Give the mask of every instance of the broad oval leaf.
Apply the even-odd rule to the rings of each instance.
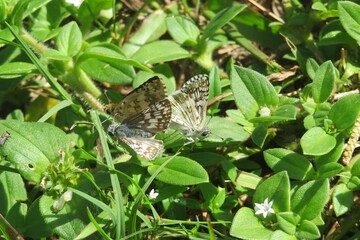
[[[1,171],[0,174],[0,212],[9,217],[8,213],[12,208],[16,207],[16,203],[27,200],[27,195],[25,187],[24,182],[20,174],[9,171]],[[11,167],[10,163],[5,163],[0,166],[3,167]],[[14,225],[11,221],[10,223]]]
[[[199,29],[198,28],[190,18],[183,16],[171,16],[166,19],[166,25],[169,32],[169,33],[176,42],[182,45],[184,44],[186,45],[195,46],[197,43],[197,39],[200,33]]]
[[[167,14],[163,12],[160,8],[152,13],[142,21],[140,28],[136,30],[129,39],[124,45],[123,48],[124,53],[128,56],[132,55],[143,45],[152,41],[159,39],[166,31],[166,26],[165,21]]]
[[[297,237],[297,239],[319,239],[321,235],[319,230],[317,226],[313,222],[306,220],[304,220],[300,222],[297,233],[295,234]]]
[[[250,134],[246,131],[245,131],[243,127],[237,124],[236,123],[220,117],[215,116],[215,117],[210,118],[208,125],[211,131],[211,132],[210,136],[205,139],[211,141],[209,140],[224,142],[224,140],[231,141],[239,141],[243,142],[247,140],[250,136]]]
[[[241,239],[269,239],[269,236],[274,232],[269,229],[268,229],[263,225],[261,220],[255,215],[254,210],[251,209],[246,207],[242,207],[236,214],[232,222],[232,224],[230,230],[230,235]]]
[[[264,151],[264,157],[267,164],[271,169],[277,172],[283,171],[287,171],[290,178],[299,180],[310,179],[315,176],[315,172],[312,167],[308,159],[301,155],[289,150],[279,148],[275,148]]]
[[[277,212],[285,212],[290,211],[290,183],[288,175],[285,171],[283,171],[272,176],[261,183],[257,186],[256,191],[253,198],[253,203],[263,203],[267,197],[270,201],[274,201],[273,205],[273,209]]]
[[[88,49],[79,59],[80,65],[83,70],[88,74],[97,80],[114,84],[130,84],[135,75],[134,65],[140,68],[147,69],[147,67],[134,60],[129,59],[123,54],[119,48],[106,45],[102,45],[104,46],[99,46]]]
[[[82,35],[80,30],[76,22],[71,22],[62,27],[57,38],[56,43],[59,51],[70,57],[72,57],[77,54],[80,50],[82,45]]]
[[[330,110],[329,115],[329,117],[333,122],[338,130],[343,131],[345,131],[354,126],[356,120],[359,115],[360,111],[360,95],[358,94],[353,94],[344,97],[340,99],[334,104]]]
[[[84,229],[86,225],[89,221],[86,212],[86,208],[90,207],[91,203],[87,202],[74,194],[70,202],[65,203],[64,208],[58,212],[53,212],[52,207],[55,200],[50,196],[44,195],[40,198],[39,206],[41,214],[45,221],[48,226],[63,239],[74,239]]]
[[[351,190],[346,187],[346,184],[342,183],[335,187],[335,190],[332,197],[332,201],[334,206],[334,209],[336,216],[339,216],[345,213],[350,210],[353,204],[353,194]]]
[[[0,154],[3,156],[17,168],[22,176],[29,181],[40,182],[42,175],[46,170],[50,163],[58,161],[60,157],[59,154],[59,149],[67,153],[70,145],[70,142],[65,133],[61,130],[48,123],[24,122],[13,120],[4,120],[0,122],[0,133],[2,134],[8,132],[10,136],[8,138],[0,149]]]
[[[358,13],[360,12],[360,6],[357,4],[352,2],[346,1],[340,1],[338,4],[339,17],[342,24],[348,34],[358,42],[360,42],[360,17]]]
[[[168,40],[161,40],[146,44],[141,47],[136,51],[132,57],[133,58],[138,61],[145,64],[151,64],[164,62],[176,60],[185,58],[189,58],[192,56],[191,53],[186,50],[176,43]]]
[[[312,58],[309,58],[306,62],[306,71],[309,76],[312,80],[314,80],[316,71],[318,70],[319,66],[317,62]]]
[[[251,119],[257,116],[258,112],[261,107],[271,107],[275,108],[278,104],[279,99],[276,92],[274,88],[266,78],[262,75],[253,70],[248,69],[236,66],[233,66],[231,70],[231,87],[237,106],[246,118],[247,119]]]
[[[328,179],[319,179],[317,180],[309,181],[297,189],[296,190],[292,197],[291,203],[291,207],[294,212],[300,215],[302,219],[310,221],[314,219],[322,212],[327,200],[330,188],[329,189],[329,184]]]
[[[25,62],[11,62],[9,63],[5,63],[1,65],[0,66],[0,79],[8,79],[17,78],[36,71],[36,69],[35,65]]]
[[[318,156],[326,154],[332,150],[335,146],[336,145],[336,141],[335,137],[332,136],[327,134],[322,128],[318,127],[314,127],[310,129],[302,136],[302,137],[300,141],[301,146],[303,150],[304,154],[309,155]]]
[[[312,95],[316,103],[320,103],[324,102],[328,99],[332,92],[334,87],[335,81],[335,69],[331,61],[328,61],[324,63],[316,70],[312,86]]]
[[[156,177],[159,180],[170,184],[179,185],[193,185],[207,182],[209,181],[209,177],[205,169],[198,163],[192,160],[185,157],[181,157],[177,156],[168,163],[161,171]],[[154,164],[150,166],[149,165],[148,170],[150,174],[154,174],[157,169],[166,161],[170,158],[168,157],[164,158],[161,158],[151,162]]]

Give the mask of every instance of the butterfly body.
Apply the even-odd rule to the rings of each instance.
[[[209,92],[209,80],[207,75],[196,75],[188,81],[185,84],[181,89],[176,91],[168,97],[171,103],[172,111],[171,122],[170,127],[177,129],[181,131],[187,136],[189,140],[193,141],[202,137],[206,137],[210,134],[210,130],[206,125],[206,115],[207,103]]]
[[[151,160],[160,155],[163,149],[163,145],[162,141],[152,138],[156,133],[164,130],[168,127],[171,117],[171,105],[169,100],[165,99],[166,94],[164,85],[158,77],[153,77],[128,94],[115,108],[115,119],[122,122],[120,123],[114,123],[109,126],[108,133],[115,136],[130,147],[139,155],[148,160]]]
[[[120,138],[125,138],[123,137],[130,138],[138,137],[143,138],[149,138],[153,136],[153,134],[142,129],[132,127],[125,124],[111,124],[108,129],[108,133],[109,133]]]

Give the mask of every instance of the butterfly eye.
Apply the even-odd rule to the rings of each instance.
[[[206,127],[202,133],[201,135],[204,137],[208,137],[211,133],[210,129],[209,129]]]

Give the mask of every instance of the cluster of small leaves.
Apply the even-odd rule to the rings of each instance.
[[[17,235],[36,239],[57,235],[64,239],[146,239],[171,236],[203,238],[278,239],[315,239],[322,238],[341,239],[360,232],[355,227],[360,218],[357,191],[360,187],[360,165],[358,155],[353,154],[359,135],[360,96],[358,92],[359,85],[360,3],[341,1],[309,1],[303,4],[297,1],[285,1],[281,7],[283,14],[279,16],[266,9],[254,8],[232,1],[197,1],[194,6],[186,1],[167,1],[167,5],[154,1],[146,1],[139,6],[129,5],[127,1],[94,0],[90,1],[20,0],[16,1],[0,1],[0,104],[1,111],[0,136],[0,229],[3,237],[10,239]],[[186,137],[171,129],[155,136],[165,142],[164,156],[153,161],[145,161],[134,154],[129,155],[107,135],[105,130],[111,121],[105,111],[108,98],[116,102],[122,97],[109,86],[132,84],[133,88],[155,75],[161,76],[170,94],[181,81],[198,73],[208,73],[210,81],[209,126],[213,135],[201,141],[186,145]],[[273,210],[260,216],[253,207],[264,202]],[[57,207],[65,192],[72,196]],[[156,189],[157,194],[148,196],[150,189]]]

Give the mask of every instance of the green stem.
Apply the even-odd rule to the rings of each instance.
[[[75,67],[75,70],[72,71],[63,78],[64,83],[65,82],[75,90],[93,109],[95,109],[103,111],[105,107],[104,106],[98,99],[102,94],[100,90],[96,87],[92,81],[88,76],[82,69]]]
[[[20,35],[25,42],[33,49],[37,52],[41,54],[43,54],[47,49],[47,48],[43,43],[39,41],[30,34],[23,28],[20,31]]]

